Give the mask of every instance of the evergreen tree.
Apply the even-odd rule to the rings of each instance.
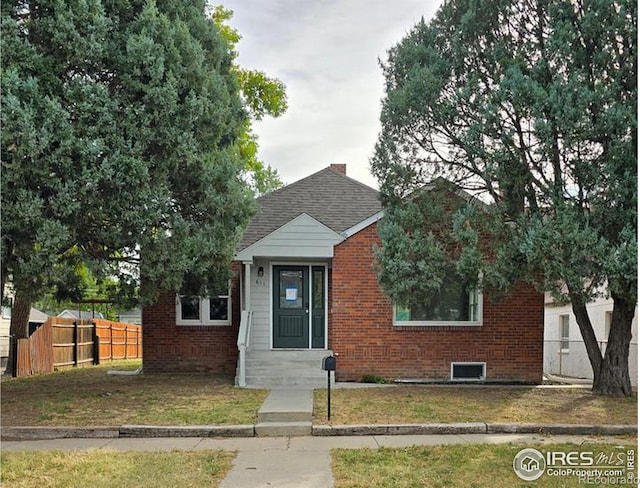
[[[252,211],[252,193],[242,179],[246,164],[238,147],[248,119],[233,66],[233,51],[211,17],[206,14],[204,0],[115,0],[27,1],[9,0],[1,4],[3,69],[2,78],[2,280],[12,279],[15,295],[10,334],[26,338],[29,305],[61,277],[51,275],[82,262],[97,278],[121,275],[127,284],[133,276],[127,266],[138,267],[143,278],[140,293],[144,302],[152,301],[160,290],[178,290],[201,295],[226,285],[235,248]]]
[[[637,292],[637,4],[628,0],[589,0],[581,3],[569,0],[447,0],[430,23],[419,22],[400,43],[391,50],[385,65],[386,91],[381,115],[382,129],[371,164],[380,182],[387,207],[386,220],[381,226],[380,282],[397,301],[438,286],[438,280],[404,278],[408,263],[418,263],[414,267],[441,277],[443,266],[455,265],[459,274],[479,277],[481,286],[496,293],[506,292],[516,280],[524,278],[572,305],[594,373],[594,391],[602,394],[631,395],[628,356]],[[433,197],[428,205],[423,198],[405,198],[439,175],[446,178],[491,204],[470,204],[451,211],[449,228],[432,231],[428,225],[435,208],[446,206],[448,199]],[[601,354],[585,304],[603,293],[613,298],[612,324],[605,353]]]

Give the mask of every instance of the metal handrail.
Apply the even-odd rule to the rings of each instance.
[[[253,311],[249,310],[241,311],[241,318],[237,343],[239,351],[239,361],[238,386],[242,387],[246,387],[246,351],[250,344],[250,340],[252,323]]]
[[[239,348],[243,346],[248,348],[250,344],[251,331],[253,311],[242,310],[239,330],[238,335],[237,345]]]

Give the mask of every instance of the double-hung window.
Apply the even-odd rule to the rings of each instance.
[[[231,325],[231,303],[230,294],[208,297],[199,297],[180,295],[177,297],[176,318],[178,325]]]
[[[451,274],[443,283],[439,290],[418,297],[409,305],[395,304],[394,309],[394,325],[401,326],[429,326],[464,325],[477,326],[482,325],[482,296],[476,287]]]

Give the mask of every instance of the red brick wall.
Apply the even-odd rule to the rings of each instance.
[[[360,381],[364,375],[375,375],[390,379],[409,378],[432,380],[449,380],[451,362],[486,362],[486,381],[497,381],[537,383],[542,381],[544,297],[529,285],[520,285],[503,301],[493,304],[485,297],[483,304],[483,325],[479,327],[399,327],[392,324],[392,304],[379,287],[373,265],[374,259],[373,244],[379,242],[375,223],[335,247],[332,270],[331,324],[329,347],[338,355],[337,380],[342,381]]]
[[[210,373],[235,374],[238,353],[237,346],[237,338],[240,319],[240,305],[238,267],[231,291],[232,326],[186,326],[176,325],[176,301],[174,293],[163,293],[156,304],[144,308],[142,314],[143,328],[143,373]]]

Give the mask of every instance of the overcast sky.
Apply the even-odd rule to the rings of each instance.
[[[261,71],[286,83],[289,108],[284,115],[276,119],[267,118],[253,125],[259,138],[260,158],[278,170],[285,183],[291,183],[333,163],[348,163],[347,175],[375,188],[378,182],[370,175],[369,164],[379,130],[380,102],[384,93],[382,72],[378,60],[386,58],[386,53],[422,18],[431,19],[441,2],[436,0],[212,0],[213,4],[221,3],[235,13],[230,23],[243,36],[238,46],[240,66]]]

